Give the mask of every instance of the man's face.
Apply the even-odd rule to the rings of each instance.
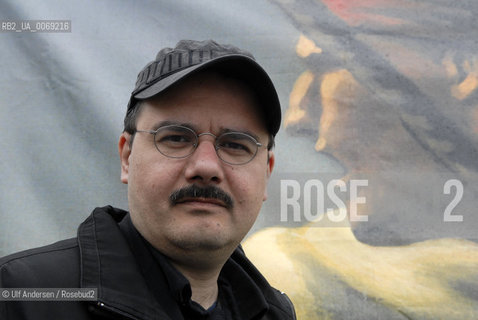
[[[160,153],[155,147],[152,134],[136,132],[132,147],[128,146],[131,136],[125,132],[121,137],[119,144],[122,167],[122,181],[128,184],[128,200],[133,223],[140,233],[153,245],[171,258],[178,253],[218,250],[230,253],[240,242],[252,226],[266,197],[266,184],[272,170],[274,161],[273,153],[269,152],[270,161],[266,161],[268,150],[264,147],[259,148],[257,155],[251,162],[243,165],[230,165],[219,159],[214,148],[214,137],[206,135],[200,137],[198,146],[192,155],[183,159],[169,158]],[[155,130],[165,121],[192,127],[197,133],[210,132],[217,136],[228,130],[250,133],[256,136],[262,145],[267,145],[268,139],[267,131],[257,112],[256,103],[248,89],[239,83],[213,74],[201,74],[187,80],[159,97],[144,102],[136,124],[138,130]],[[200,187],[215,186],[229,195],[233,201],[233,206],[228,208],[222,201],[209,198],[190,198],[175,204],[170,202],[170,196],[173,192],[194,184]]]

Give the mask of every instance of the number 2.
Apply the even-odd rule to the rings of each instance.
[[[451,202],[449,203],[444,212],[444,222],[463,222],[463,215],[452,215],[451,213],[452,211],[462,199],[464,191],[463,185],[461,181],[456,179],[450,179],[445,182],[444,187],[444,191],[443,189],[444,194],[451,194],[451,188],[454,187],[456,188],[456,192],[455,196]]]

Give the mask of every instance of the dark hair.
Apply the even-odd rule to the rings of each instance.
[[[134,134],[137,128],[136,129],[136,124],[138,116],[142,108],[142,101],[138,101],[134,106],[128,109],[124,119],[124,128],[123,132],[127,132],[131,134]]]

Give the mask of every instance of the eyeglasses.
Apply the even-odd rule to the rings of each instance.
[[[253,137],[245,133],[239,132],[227,132],[217,136],[209,132],[197,134],[191,129],[187,127],[179,125],[167,125],[161,127],[154,131],[136,130],[136,132],[140,132],[152,134],[154,138],[154,142],[156,147],[159,152],[167,157],[174,158],[185,158],[192,154],[198,146],[199,142],[199,137],[205,135],[212,135],[215,139],[214,145],[218,157],[223,161],[229,164],[236,165],[240,165],[248,163],[256,156],[259,147],[264,146]]]

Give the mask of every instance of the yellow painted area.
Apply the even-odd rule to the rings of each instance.
[[[342,304],[341,309],[347,310],[347,301],[337,301],[339,293],[334,296],[335,285],[324,286],[320,283],[326,283],[333,279],[337,284],[342,283],[382,304],[391,310],[398,310],[416,319],[478,319],[476,303],[454,287],[456,283],[462,282],[478,281],[478,244],[469,241],[454,239],[435,239],[400,247],[379,247],[363,244],[356,239],[349,227],[334,228],[311,224],[305,227],[292,229],[278,228],[265,229],[250,237],[244,245],[246,253],[272,284],[289,295],[294,303],[300,320],[318,320],[317,314],[329,319],[336,319],[327,311],[329,302]]]
[[[340,96],[341,94],[337,92],[345,87],[351,89],[356,88],[358,84],[351,73],[344,69],[342,69],[337,71],[325,74],[323,77],[320,87],[321,100],[322,106],[322,113],[319,125],[319,136],[316,142],[315,149],[319,151],[323,150],[327,144],[326,137],[332,124],[337,117],[341,108],[347,107],[346,106]]]
[[[285,113],[284,120],[284,126],[286,127],[291,124],[297,123],[304,117],[306,113],[301,106],[301,102],[306,94],[308,90],[314,79],[313,73],[309,71],[305,71],[300,75],[296,81],[290,94],[289,101],[289,106]]]
[[[279,240],[284,234],[282,229],[270,229],[254,240],[248,241],[244,244],[247,248],[247,254],[250,259],[249,253],[256,256],[257,259],[263,261],[267,258],[267,264],[270,266],[267,271],[267,279],[275,279],[280,282],[281,286],[276,288],[283,290],[282,287],[287,289],[287,295],[290,297],[300,301],[301,307],[310,310],[314,310],[316,302],[314,293],[306,289],[308,278],[307,273],[296,266],[294,261],[290,257]],[[268,252],[274,252],[274,254],[264,254],[264,252],[260,252],[266,245]],[[251,248],[258,245],[257,240],[264,241],[259,247]],[[288,234],[293,240],[295,234]],[[276,269],[272,266],[278,266]]]
[[[298,41],[296,45],[296,52],[299,56],[303,58],[307,57],[313,53],[317,53],[318,54],[322,53],[322,49],[316,46],[316,45],[313,41],[302,34],[301,34]]]
[[[452,87],[451,92],[454,97],[460,100],[462,100],[469,96],[478,86],[478,75],[473,73],[470,73],[462,82],[457,85],[453,86]]]
[[[451,94],[457,99],[462,100],[468,97],[472,92],[478,88],[478,58],[473,58],[472,61],[466,59],[463,63],[463,69],[467,74],[466,78],[457,85],[452,86],[451,90]]]

